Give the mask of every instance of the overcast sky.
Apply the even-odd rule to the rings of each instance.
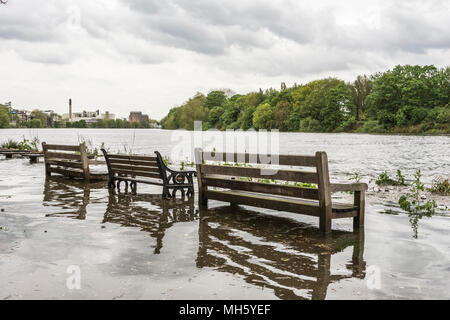
[[[450,1],[443,0],[413,1],[352,1],[308,1],[182,0],[178,1],[124,0],[9,0],[6,5],[0,5],[0,103],[10,101],[18,108],[52,109],[59,113],[67,112],[68,99],[72,97],[74,111],[106,109],[121,116],[127,116],[129,111],[142,110],[155,119],[161,119],[171,107],[179,105],[199,91],[207,94],[211,89],[229,88],[238,94],[270,87],[279,88],[281,82],[291,85],[325,77],[334,76],[350,81],[359,74],[369,74],[391,68],[397,64],[434,64],[439,67],[450,65]]]

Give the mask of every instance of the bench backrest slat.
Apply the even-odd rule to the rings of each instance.
[[[156,164],[157,159],[158,158],[154,156],[150,156],[132,155],[114,154],[108,154],[108,158],[111,160],[116,159],[135,160],[140,160],[144,161],[155,162]]]
[[[156,161],[146,161],[130,159],[124,159],[110,158],[109,160],[111,164],[138,166],[148,166],[158,168],[158,165]]]
[[[273,164],[293,166],[316,167],[316,160],[315,156],[301,155],[268,155],[241,153],[231,153],[209,152],[202,152],[203,161],[219,161],[228,162],[258,164]]]
[[[259,193],[263,193],[277,195],[309,199],[315,200],[319,200],[318,189],[312,188],[306,188],[289,185],[268,183],[256,182],[240,180],[222,179],[214,177],[207,177],[202,178],[202,182],[207,186],[218,187],[227,189],[247,191]]]
[[[303,171],[293,170],[281,170],[274,171],[274,173],[269,175],[262,172],[260,168],[241,167],[216,165],[202,164],[201,167],[202,174],[206,175],[211,174],[217,174],[229,176],[236,176],[256,178],[267,179],[302,182],[318,184],[318,176],[316,172]]]

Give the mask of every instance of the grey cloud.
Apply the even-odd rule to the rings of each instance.
[[[300,75],[311,72],[322,72],[328,70],[347,70],[354,64],[370,67],[371,62],[365,58],[379,56],[380,60],[387,61],[401,54],[424,55],[430,49],[450,50],[450,38],[448,16],[450,8],[448,3],[431,0],[425,3],[417,1],[374,2],[378,7],[379,27],[366,23],[366,17],[351,6],[351,2],[337,5],[334,1],[324,0],[317,6],[308,1],[301,1],[175,0],[162,1],[150,0],[59,1],[41,2],[23,0],[30,8],[13,1],[0,9],[0,37],[8,42],[17,41],[36,43],[36,50],[33,54],[25,53],[19,47],[15,48],[26,60],[69,64],[77,55],[86,56],[95,50],[116,58],[123,58],[133,63],[154,64],[175,59],[179,49],[199,55],[226,71],[235,66],[272,76],[285,73]],[[80,29],[84,36],[71,39],[72,32],[67,29],[68,9],[75,4],[80,9]],[[362,21],[357,25],[344,25],[337,22],[338,10],[347,11]],[[42,43],[54,43],[60,45],[51,47],[64,53],[59,54],[46,51]],[[78,54],[65,54],[74,48],[78,48]],[[290,50],[283,48],[287,44]],[[303,61],[299,65],[299,56]]]

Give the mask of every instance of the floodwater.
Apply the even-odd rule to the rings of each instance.
[[[211,201],[208,209],[199,209],[196,199],[162,200],[159,186],[139,185],[137,195],[107,190],[105,182],[87,184],[61,178],[45,179],[43,163],[31,164],[25,159],[0,159],[0,299],[282,299],[450,299],[450,230],[449,197],[426,195],[428,199],[435,199],[440,206],[436,215],[415,221],[399,209],[396,202],[405,188],[384,188],[374,192],[374,179],[385,169],[393,176],[398,168],[410,181],[416,168],[421,170],[426,184],[436,176],[449,176],[449,136],[397,136],[379,135],[282,133],[279,140],[281,153],[311,154],[318,150],[327,151],[333,181],[347,181],[356,171],[369,186],[366,208],[366,225],[362,232],[352,233],[352,219],[334,220],[332,234],[326,237],[318,234],[318,218],[241,206],[233,209],[226,203]],[[156,149],[176,163],[185,160],[190,154],[173,152],[172,146],[178,142],[180,132],[160,130],[143,130],[9,129],[0,131],[0,142],[8,138],[35,137],[48,143],[78,143],[80,139],[89,140],[95,148],[103,142],[112,151],[131,149],[135,153],[151,153]],[[348,195],[336,195],[346,201]]]

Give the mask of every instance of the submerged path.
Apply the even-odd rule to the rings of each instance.
[[[234,209],[215,201],[207,212],[199,211],[195,201],[163,201],[160,197],[160,188],[150,186],[141,188],[137,196],[109,192],[105,183],[85,184],[63,179],[45,180],[43,164],[31,164],[25,159],[0,160],[0,299],[44,298],[165,299],[191,298],[196,299],[333,299],[346,298],[367,299],[400,298],[421,299],[425,298],[448,299],[450,283],[449,217],[440,215],[419,220],[418,239],[412,238],[413,232],[409,217],[403,213],[390,211],[392,205],[380,197],[367,205],[365,233],[351,234],[351,221],[335,221],[335,230],[329,238],[323,238],[317,231],[317,219],[293,214],[244,208]],[[79,290],[74,284],[72,276],[80,271]]]

